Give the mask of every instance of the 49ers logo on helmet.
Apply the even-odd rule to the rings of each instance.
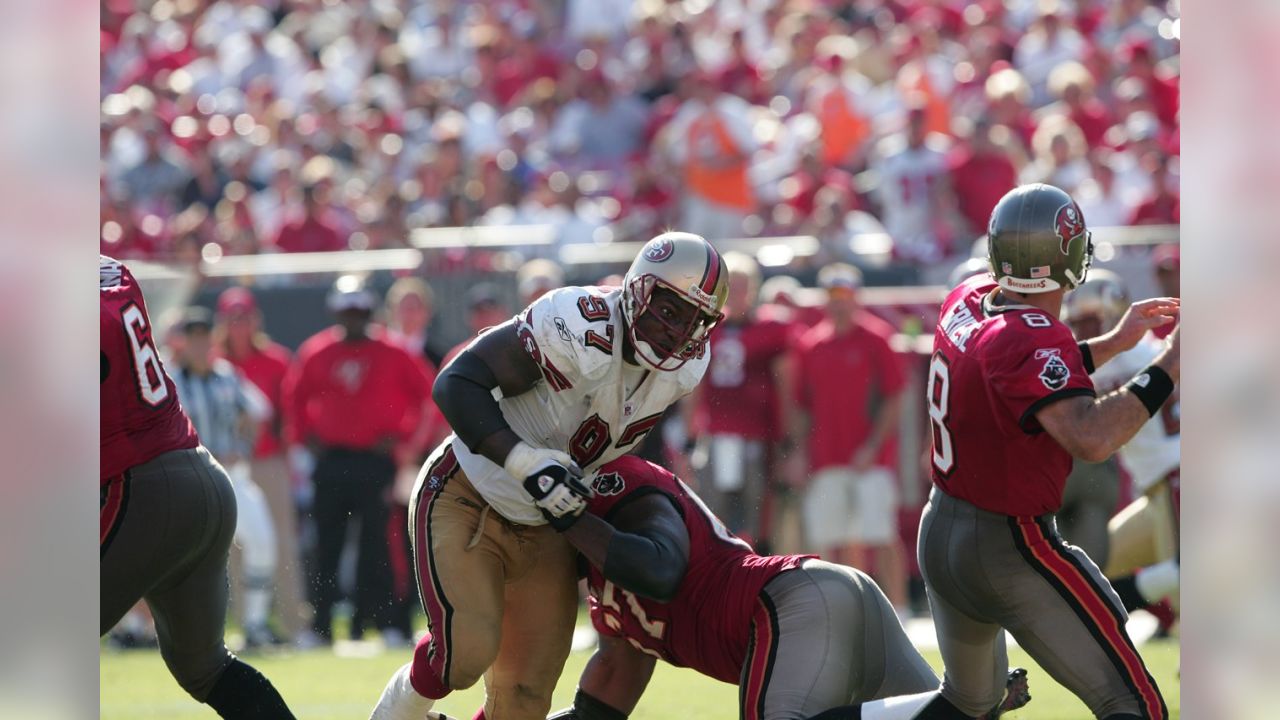
[[[1061,242],[1061,251],[1064,255],[1069,253],[1069,249],[1073,240],[1085,232],[1085,226],[1082,214],[1077,206],[1072,202],[1064,205],[1058,209],[1055,218],[1055,231]]]
[[[643,255],[646,259],[655,263],[664,261],[673,255],[674,245],[672,241],[664,238],[652,241],[644,248]]]

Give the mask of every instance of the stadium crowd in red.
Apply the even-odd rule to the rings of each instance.
[[[451,2],[276,0],[103,0],[101,42],[101,251],[119,257],[193,259],[223,254],[404,247],[412,228],[545,223],[556,226],[560,245],[642,237],[665,224],[701,232],[713,240],[729,236],[807,233],[823,240],[819,262],[857,259],[849,241],[862,233],[889,233],[897,261],[930,266],[967,252],[999,195],[1017,182],[1048,181],[1075,194],[1091,226],[1178,222],[1178,25],[1176,0],[982,0],[666,2],[662,0]]]

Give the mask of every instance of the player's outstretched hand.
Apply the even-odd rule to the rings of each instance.
[[[1109,335],[1119,351],[1127,350],[1135,346],[1148,330],[1178,321],[1181,302],[1179,298],[1161,297],[1134,302]]]

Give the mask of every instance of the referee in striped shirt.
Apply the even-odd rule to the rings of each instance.
[[[244,591],[241,619],[245,632],[246,647],[252,648],[274,643],[274,637],[268,627],[277,557],[275,531],[264,493],[250,478],[248,461],[259,424],[270,419],[272,413],[269,401],[226,360],[215,357],[211,340],[212,314],[202,307],[191,307],[184,311],[173,345],[174,355],[171,373],[181,402],[205,446],[226,469],[233,482],[238,508],[235,540],[240,549]]]

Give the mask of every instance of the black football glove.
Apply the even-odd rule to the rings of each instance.
[[[548,717],[548,720],[627,720],[628,715],[610,706],[602,701],[579,689],[576,693],[573,706]]]

